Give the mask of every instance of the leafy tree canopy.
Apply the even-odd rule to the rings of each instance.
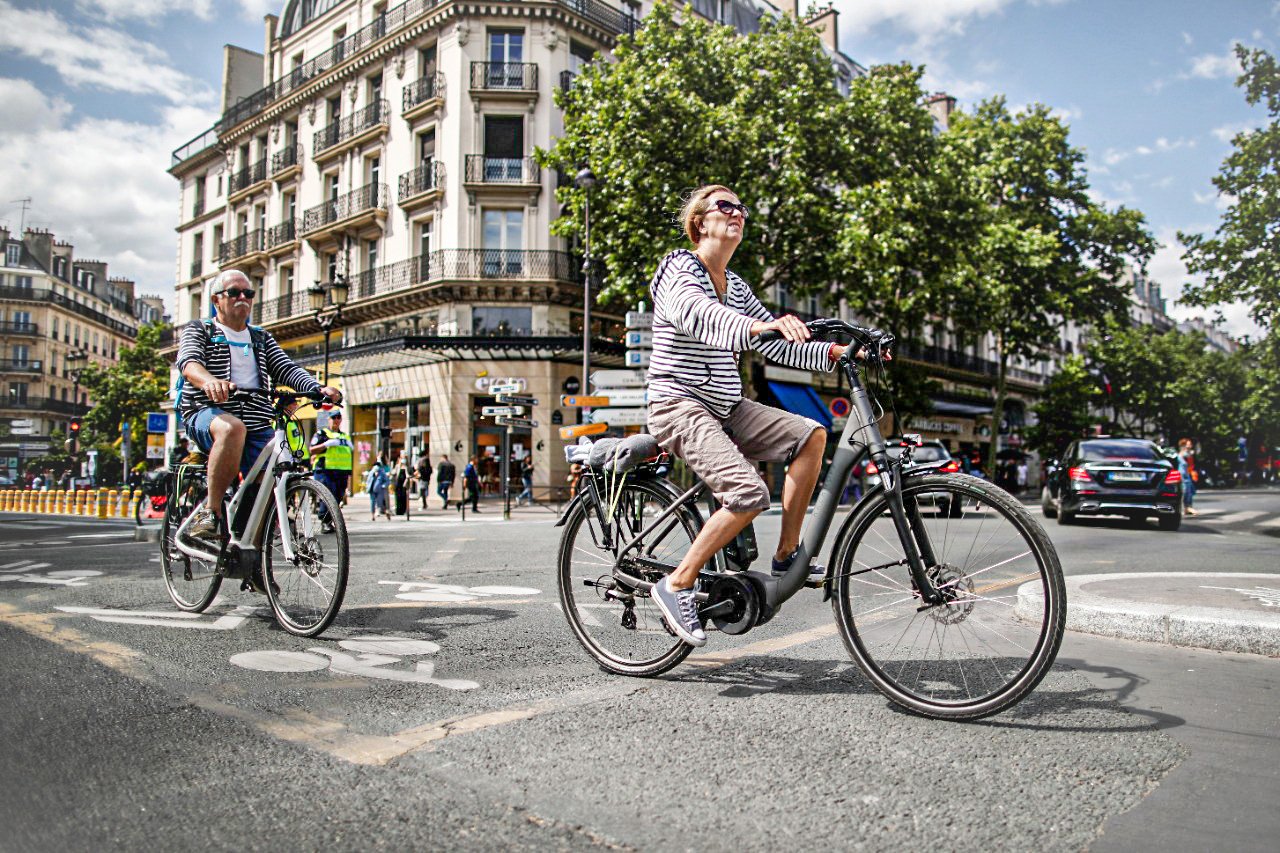
[[[146,439],[145,416],[147,412],[158,410],[168,392],[169,382],[169,362],[157,351],[162,324],[151,324],[140,328],[134,345],[120,348],[118,361],[104,368],[91,364],[83,370],[80,380],[95,403],[83,417],[83,427],[88,436],[82,441],[86,446],[93,441],[113,442],[120,436],[119,425],[122,421],[130,422],[134,447],[141,447]]]
[[[1026,429],[1027,445],[1047,459],[1058,456],[1070,442],[1084,435],[1096,420],[1090,412],[1101,396],[1095,376],[1089,371],[1082,356],[1077,355],[1066,358],[1060,370],[1046,384],[1042,397],[1033,408],[1038,420],[1037,424]]]

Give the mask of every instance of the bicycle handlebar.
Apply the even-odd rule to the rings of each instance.
[[[262,397],[287,402],[293,402],[299,399],[306,399],[316,403],[330,399],[321,392],[284,392],[275,390],[265,391],[258,389],[238,389],[229,395],[229,401],[246,402],[254,397]]]
[[[859,348],[865,347],[868,351],[868,360],[879,360],[894,343],[897,338],[891,333],[873,328],[857,326],[838,319],[821,318],[805,323],[814,340],[829,340],[837,336],[847,337],[859,344]],[[767,330],[759,333],[758,338],[762,343],[784,339],[782,333],[776,330]]]

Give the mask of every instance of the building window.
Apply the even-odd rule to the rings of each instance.
[[[436,148],[436,129],[433,127],[418,135],[418,162],[421,164],[429,163],[435,158]]]
[[[293,293],[294,285],[294,269],[291,265],[281,268],[280,275],[280,296],[287,296]]]
[[[33,286],[33,278],[30,276],[25,276],[21,275],[15,277],[15,283],[17,288],[30,290]]]
[[[379,256],[379,241],[375,239],[366,240],[365,253],[365,269],[370,271],[377,268]]]
[[[506,336],[515,335],[528,336],[531,330],[532,312],[531,307],[508,307],[478,306],[472,310],[472,334],[479,336]]]
[[[570,53],[569,70],[576,74],[593,61],[596,51],[592,48],[575,40],[570,40]]]
[[[417,224],[418,234],[418,238],[417,242],[419,255],[424,258],[430,255],[432,243],[433,220],[427,220]]]
[[[21,248],[20,244],[11,243],[6,246],[6,264],[11,267],[16,266],[20,263],[21,255]]]
[[[29,347],[26,345],[14,345],[12,348],[12,360],[16,366],[23,367],[27,367],[29,363]]]
[[[10,405],[26,405],[28,401],[28,384],[24,382],[9,382],[9,401]]]
[[[67,277],[67,259],[63,257],[56,257],[54,260],[54,274],[65,281]]]
[[[380,156],[374,156],[366,159],[366,171],[368,178],[368,184],[375,186],[380,183],[381,165]]]
[[[488,35],[488,61],[492,64],[498,64],[519,63],[523,62],[523,30],[489,30]]]
[[[55,316],[52,320],[51,338],[55,340],[57,339],[59,332],[59,318]]]
[[[484,133],[484,181],[520,181],[523,173],[524,143],[523,138],[523,118],[518,116],[485,116]]]
[[[282,212],[284,221],[291,222],[296,216],[296,193],[290,192],[285,194],[282,200]]]
[[[369,90],[369,101],[370,105],[375,105],[382,99],[383,85],[383,75],[380,73],[369,78],[368,82]]]
[[[496,210],[488,209],[483,212],[483,274],[487,276],[511,276],[520,274],[523,260],[523,210]]]
[[[435,73],[437,66],[437,46],[434,44],[420,51],[419,56],[419,78],[425,78]]]

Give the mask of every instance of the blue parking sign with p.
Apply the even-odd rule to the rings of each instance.
[[[164,413],[153,413],[147,413],[147,432],[163,434],[168,431],[168,416]]]

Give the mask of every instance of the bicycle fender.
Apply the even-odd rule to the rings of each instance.
[[[584,499],[580,492],[569,502],[553,526],[556,527],[561,527],[566,524],[570,514]]]

